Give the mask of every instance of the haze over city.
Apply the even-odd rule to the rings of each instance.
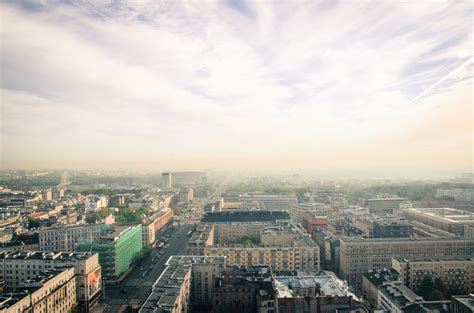
[[[474,313],[474,1],[463,0],[0,0],[0,313],[39,312],[76,313]]]
[[[468,1],[375,2],[371,1],[228,1],[172,1],[6,1],[1,3],[1,168],[109,168],[282,170],[300,170],[371,177],[452,177],[473,168],[472,2]]]

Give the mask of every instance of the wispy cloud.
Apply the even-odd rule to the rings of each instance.
[[[117,158],[109,148],[120,144],[123,151],[146,145],[148,154],[157,158],[170,153],[193,155],[276,155],[290,151],[296,155],[312,156],[322,152],[339,155],[342,150],[371,142],[375,145],[401,128],[410,127],[440,105],[451,107],[450,101],[440,104],[438,100],[444,94],[469,91],[464,86],[472,86],[472,21],[473,6],[469,1],[408,2],[346,1],[196,1],[105,1],[33,1],[5,2],[1,4],[2,160],[9,162],[22,158],[34,161],[26,146],[40,141],[51,151],[74,150],[77,158],[93,158],[94,149],[75,149],[79,143],[87,143],[93,147],[103,147],[102,158]],[[463,159],[468,160],[472,152],[466,147]],[[419,116],[407,114],[416,105]],[[14,144],[19,135],[27,145]],[[394,124],[388,123],[395,115],[400,119]],[[52,136],[58,140],[52,142],[41,140]],[[133,139],[121,140],[127,133]],[[156,137],[158,144],[148,145]]]

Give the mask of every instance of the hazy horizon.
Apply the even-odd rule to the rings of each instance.
[[[0,153],[2,169],[25,168],[200,169],[291,172],[312,171],[338,176],[345,173],[350,177],[447,178],[474,171],[474,140],[472,3],[468,1],[392,2],[359,1],[355,2],[225,1],[184,2],[172,1],[102,1],[22,1],[1,3],[1,86]]]

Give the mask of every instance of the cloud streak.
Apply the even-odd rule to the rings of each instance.
[[[179,1],[103,1],[8,2],[0,4],[1,14],[2,161],[7,164],[22,160],[30,162],[47,162],[48,155],[30,155],[31,147],[41,146],[58,155],[66,150],[77,160],[98,158],[116,160],[123,156],[133,157],[137,146],[146,147],[146,154],[157,161],[172,155],[227,158],[248,157],[270,158],[285,154],[309,158],[324,154],[343,159],[344,155],[366,145],[374,147],[402,129],[411,128],[440,106],[455,107],[444,95],[472,92],[472,4],[465,2],[406,3],[361,1],[354,2],[228,1],[183,2]],[[468,146],[451,156],[466,166],[472,154]],[[397,163],[400,156],[383,156],[387,163]],[[459,129],[450,138],[465,138]],[[365,159],[379,158],[371,152]],[[17,145],[20,139],[26,146]]]

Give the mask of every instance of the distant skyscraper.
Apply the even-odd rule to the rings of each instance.
[[[172,181],[171,172],[164,172],[166,173],[162,173],[162,188],[165,190],[170,190],[172,187]]]

